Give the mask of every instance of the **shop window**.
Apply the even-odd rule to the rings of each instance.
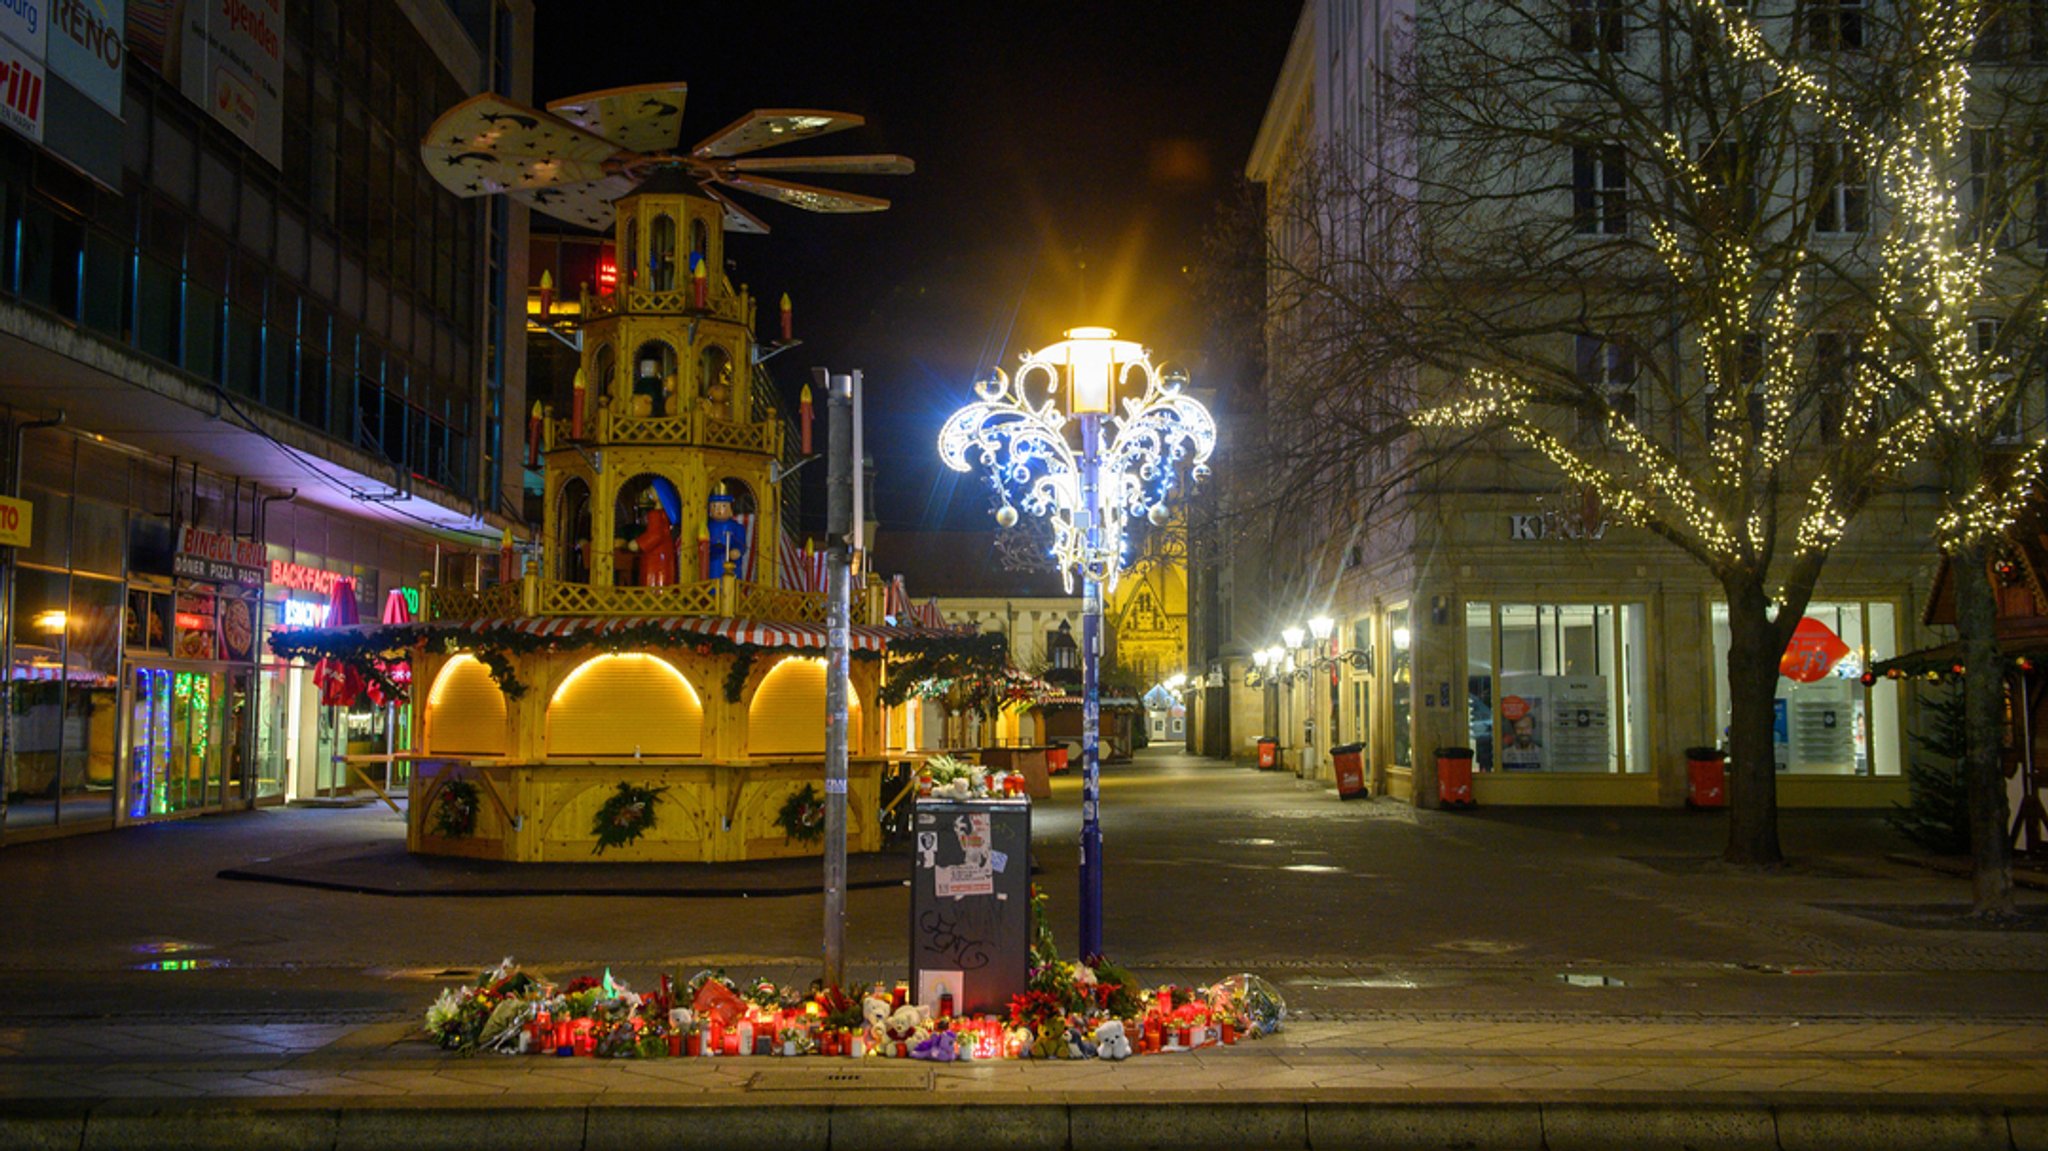
[[[1388,609],[1387,617],[1390,652],[1388,682],[1393,763],[1400,768],[1412,768],[1414,761],[1412,744],[1413,692],[1413,636],[1409,625],[1410,615],[1408,605],[1404,604]]]
[[[1900,772],[1900,683],[1883,677],[1867,687],[1860,680],[1865,666],[1898,654],[1895,605],[1884,602],[1814,602],[1808,605],[1801,634],[1795,635],[1790,655],[1809,654],[1805,660],[1792,659],[1780,665],[1796,674],[1777,678],[1774,730],[1776,770],[1793,774],[1896,775]],[[1712,609],[1717,728],[1724,739],[1730,718],[1727,666],[1730,637],[1727,606],[1718,602]]]
[[[547,710],[546,753],[551,757],[701,756],[704,718],[698,693],[686,677],[667,661],[643,652],[596,656],[570,672],[556,690]]]
[[[1367,755],[1371,756],[1371,693],[1375,648],[1371,617],[1360,617],[1352,626],[1351,649],[1363,653],[1364,667],[1350,669],[1349,723],[1346,729],[1347,741],[1366,745]]]
[[[748,707],[747,753],[756,756],[791,755],[820,755],[824,754],[826,666],[822,658],[789,656],[777,662],[760,683]],[[860,701],[854,688],[848,684],[849,754],[860,754]]]
[[[68,573],[34,568],[18,568],[15,578],[12,664],[8,671],[12,683],[15,762],[6,783],[9,805],[6,822],[10,830],[56,823],[61,785],[60,764],[65,723],[65,639],[69,624]]]
[[[119,657],[123,609],[123,586],[117,581],[77,576],[72,582],[66,625],[65,694],[58,818],[61,823],[110,819],[114,811]]]
[[[1466,726],[1480,770],[1571,772],[1641,772],[1650,770],[1645,712],[1647,685],[1645,610],[1637,604],[1499,604],[1471,602],[1466,613]]]
[[[19,561],[58,567],[68,566],[69,558],[71,497],[65,493],[31,484],[23,487],[22,496],[33,505],[30,544],[18,554]],[[67,449],[60,472],[31,467],[26,470],[27,474],[68,481],[72,471]]]
[[[509,748],[506,699],[487,667],[474,656],[466,653],[451,657],[436,678],[428,697],[427,732],[428,752],[437,755],[507,755]]]

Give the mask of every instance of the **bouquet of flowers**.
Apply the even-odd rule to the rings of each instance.
[[[475,984],[443,991],[425,1014],[425,1029],[442,1047],[468,1053],[487,1048],[502,1048],[515,1041],[522,1024],[549,988],[519,971],[509,956],[497,967],[483,974]]]

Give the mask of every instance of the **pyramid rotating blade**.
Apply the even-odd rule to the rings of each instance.
[[[565,222],[599,231],[610,231],[614,222],[613,201],[631,192],[638,184],[638,180],[622,175],[612,175],[595,182],[508,190],[508,196],[536,211]]]
[[[821,157],[780,157],[739,159],[728,162],[733,172],[790,172],[906,175],[914,173],[915,165],[910,158],[898,155],[877,154]]]
[[[770,230],[767,224],[707,183],[699,186],[707,196],[720,204],[724,210],[723,229],[728,232],[750,234],[767,234]]]
[[[436,120],[421,143],[421,159],[434,178],[458,196],[478,196],[514,189],[596,181],[606,177],[605,162],[617,155],[617,146],[546,113],[487,93],[459,103]]]
[[[838,191],[761,176],[736,174],[721,181],[731,187],[767,197],[813,212],[838,214],[882,211],[889,207],[889,200]]]
[[[623,149],[644,153],[673,151],[679,144],[687,86],[680,81],[619,87],[571,96],[550,102],[546,109],[571,125],[605,138]]]
[[[852,114],[828,111],[796,109],[757,109],[701,141],[692,150],[692,155],[700,157],[723,157],[740,155],[764,148],[827,134],[863,125],[865,118]]]

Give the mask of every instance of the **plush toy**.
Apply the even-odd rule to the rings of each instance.
[[[1050,1059],[1061,1058],[1065,1056],[1066,1045],[1064,1024],[1055,1020],[1046,1023],[1042,1026],[1035,1040],[1028,1048],[1031,1058]]]
[[[959,1055],[958,1037],[949,1029],[942,1029],[926,1035],[912,1044],[909,1054],[911,1058],[939,1062],[953,1062]]]
[[[1095,1039],[1098,1058],[1114,1061],[1126,1060],[1133,1052],[1122,1020],[1111,1019],[1103,1022],[1096,1028]]]
[[[1081,1059],[1094,1058],[1097,1053],[1096,1045],[1090,1041],[1082,1023],[1077,1016],[1069,1021],[1066,1032],[1065,1043],[1066,1049],[1063,1057],[1069,1059]]]
[[[907,1004],[889,1016],[885,1023],[884,1036],[879,1046],[881,1054],[894,1056],[913,1047],[930,1033],[927,1011],[917,1005]]]
[[[877,1053],[887,1040],[887,1025],[891,1010],[889,999],[873,996],[863,998],[862,1007],[866,1050]]]

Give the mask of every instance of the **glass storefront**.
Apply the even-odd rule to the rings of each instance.
[[[1401,604],[1388,609],[1387,616],[1390,648],[1389,685],[1393,765],[1405,769],[1412,768],[1414,761],[1412,744],[1413,688],[1413,656],[1409,605]]]
[[[1777,771],[1789,773],[1886,776],[1900,773],[1901,704],[1899,682],[1881,678],[1866,686],[1860,678],[1866,666],[1898,654],[1895,606],[1888,602],[1817,602],[1810,603],[1781,668],[1794,674],[1778,677],[1775,704],[1774,739]],[[1717,602],[1712,609],[1714,645],[1717,729],[1725,735],[1730,714],[1726,661],[1730,645],[1727,606]]]
[[[1481,601],[1466,604],[1467,723],[1477,769],[1538,772],[1647,772],[1651,768],[1646,720],[1647,660],[1644,605],[1637,604],[1565,604],[1493,603]]]

